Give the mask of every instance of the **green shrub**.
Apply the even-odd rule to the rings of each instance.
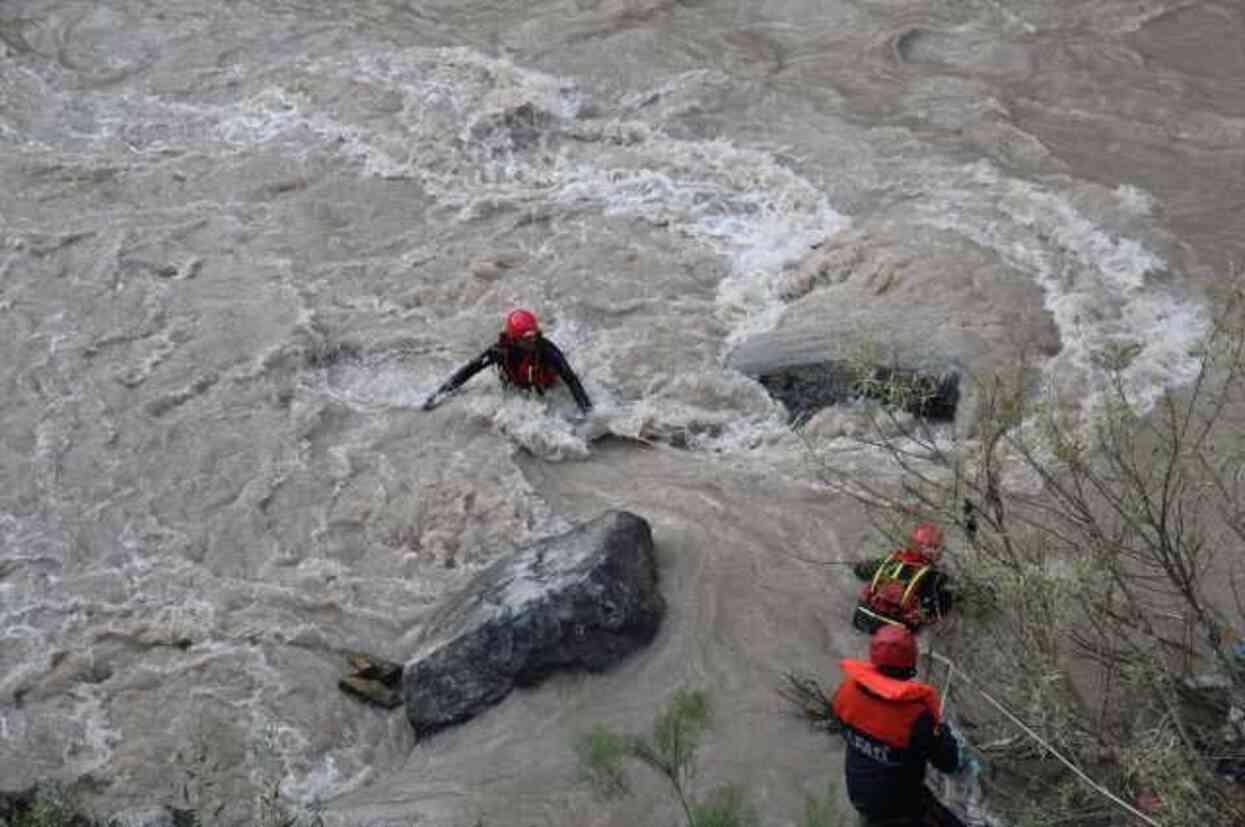
[[[645,765],[667,781],[689,827],[747,827],[756,821],[738,789],[729,786],[716,789],[702,799],[696,799],[691,788],[696,769],[696,756],[710,721],[710,711],[705,692],[698,690],[680,689],[666,706],[659,710],[650,736],[618,734],[599,724],[575,740],[574,749],[578,759],[581,776],[604,798],[611,799],[628,794],[632,790],[624,763],[629,760]]]

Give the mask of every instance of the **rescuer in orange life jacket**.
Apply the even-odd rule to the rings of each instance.
[[[541,333],[536,316],[528,310],[516,309],[509,314],[497,342],[484,351],[481,355],[458,370],[435,392],[423,403],[423,410],[431,410],[446,397],[479,372],[490,365],[496,366],[503,385],[540,394],[553,387],[559,379],[564,381],[582,412],[586,413],[592,409],[591,401],[561,350]]]
[[[918,643],[904,626],[884,624],[871,637],[869,662],[846,659],[839,664],[846,677],[834,694],[831,708],[842,725],[841,733],[846,742],[845,774],[848,796],[867,827],[964,827],[961,821],[941,804],[924,785],[927,762],[944,773],[979,772],[981,763],[968,754],[959,735],[942,719],[938,691],[932,686],[914,680]]]

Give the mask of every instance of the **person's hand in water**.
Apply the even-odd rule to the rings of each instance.
[[[571,414],[569,418],[573,434],[578,438],[588,442],[601,435],[602,430],[597,423],[591,408],[586,410],[580,409]]]

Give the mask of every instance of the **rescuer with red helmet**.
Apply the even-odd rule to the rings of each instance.
[[[916,638],[902,625],[883,624],[870,638],[869,661],[846,659],[839,664],[846,677],[833,695],[832,706],[846,744],[845,773],[848,796],[867,827],[915,827],[960,825],[960,821],[941,804],[923,784],[927,763],[947,774],[980,766],[963,748],[961,739],[943,719],[938,693],[934,687],[914,680],[918,653]]]
[[[430,410],[476,374],[488,366],[495,366],[504,385],[517,389],[541,394],[556,385],[560,378],[565,383],[580,409],[586,414],[592,407],[592,403],[562,351],[551,341],[543,336],[536,315],[529,310],[517,309],[509,313],[497,341],[476,358],[458,370],[423,403],[423,410]]]
[[[936,568],[943,555],[944,533],[936,524],[926,522],[915,527],[906,546],[891,553],[862,577],[868,579],[853,615],[853,624],[863,631],[873,632],[883,625],[901,625],[914,632],[940,619],[952,607],[947,576]]]

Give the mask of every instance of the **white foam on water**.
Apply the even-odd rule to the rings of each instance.
[[[1166,263],[1137,240],[1113,236],[1076,208],[1065,196],[1033,183],[1004,177],[986,160],[962,169],[938,191],[938,197],[923,207],[924,223],[956,232],[998,253],[1010,265],[1030,274],[1045,292],[1045,303],[1059,331],[1063,348],[1045,366],[1049,387],[1070,399],[1086,398],[1085,413],[1100,409],[1106,376],[1098,357],[1110,349],[1131,348],[1137,352],[1121,373],[1128,398],[1142,411],[1148,410],[1166,389],[1190,382],[1198,372],[1197,346],[1210,327],[1206,311],[1190,299],[1156,282],[1153,276],[1166,271]]]
[[[907,414],[894,417],[881,412],[876,402],[862,400],[824,409],[808,419],[782,448],[788,452],[787,462],[799,465],[808,476],[838,487],[848,484],[848,480],[872,480],[882,477],[893,478],[902,471],[896,455],[902,455],[904,464],[911,468],[919,468],[922,475],[930,479],[950,480],[956,472],[945,463],[945,457],[957,454],[960,449],[955,427],[949,423],[923,423]]]
[[[321,760],[308,771],[303,773],[292,771],[287,774],[281,785],[282,796],[304,807],[311,808],[362,787],[370,780],[374,773],[370,767],[363,765],[358,771],[346,776],[338,767],[336,757],[331,753],[323,756]]]
[[[577,431],[576,425],[561,415],[556,406],[547,404],[544,399],[521,394],[497,390],[492,393],[476,394],[463,401],[470,418],[504,436],[529,453],[548,461],[558,461],[587,458],[590,453],[586,440]]]
[[[367,79],[386,87],[404,89],[408,105],[448,108],[460,116],[508,110],[514,103],[531,102],[561,118],[575,118],[589,99],[573,82],[541,72],[520,67],[504,59],[493,58],[467,46],[429,49],[415,48],[383,54],[372,52],[361,53],[329,64],[356,80]]]
[[[114,753],[114,746],[122,741],[122,734],[111,726],[108,721],[108,716],[103,700],[93,694],[78,708],[75,718],[85,724],[84,741],[93,754],[84,760],[83,770],[89,771],[108,765]]]
[[[0,548],[4,548],[4,558],[15,565],[0,593],[0,625],[6,636],[28,627],[17,619],[40,607],[51,605],[46,601],[60,594],[61,573],[69,548],[69,537],[37,518],[0,512]]]
[[[275,143],[292,156],[327,150],[360,165],[362,175],[416,178],[435,197],[470,221],[479,205],[548,203],[571,212],[589,209],[606,216],[634,217],[679,234],[723,258],[726,273],[717,288],[716,313],[729,329],[722,353],[741,337],[774,327],[785,306],[775,289],[784,266],[850,222],[832,208],[823,192],[765,151],[736,146],[724,140],[679,140],[640,120],[579,120],[588,97],[572,83],[463,48],[348,54],[302,63],[234,104],[196,105],[130,95],[116,112],[96,117],[100,136],[123,137],[128,121],[152,125],[140,142],[130,135],[127,143],[152,148],[186,140],[212,141],[241,148]],[[397,366],[365,364],[357,371],[339,365],[330,370],[329,393],[356,405],[419,405],[444,377],[409,377]],[[588,444],[557,418],[529,417],[513,406],[499,405],[483,415],[525,449],[550,459],[586,457]],[[652,94],[693,98],[710,79],[701,72],[673,79]],[[380,116],[355,99],[383,95],[396,96]],[[753,436],[738,436],[720,445],[755,443]],[[594,143],[590,161],[574,144]],[[297,83],[308,74],[318,78],[315,84]]]
[[[417,178],[444,197],[453,197],[475,180],[522,178],[526,170],[509,156],[516,149],[500,120],[528,105],[533,113],[559,119],[575,118],[586,99],[573,84],[459,47],[443,49],[410,49],[381,54],[360,52],[298,65],[296,76],[317,75],[345,89],[367,88],[377,94],[400,95],[401,106],[380,118],[364,109],[352,111],[352,95],[320,100],[316,96],[279,85],[272,85],[234,105],[216,108],[214,135],[228,143],[241,146],[278,142],[328,148],[361,165],[363,174],[385,178]],[[459,134],[459,141],[447,140],[447,134]]]
[[[297,95],[279,87],[267,87],[256,94],[243,100],[236,106],[219,108],[216,112],[215,124],[211,134],[224,143],[240,146],[250,146],[267,143],[288,137],[294,129],[308,126],[308,116],[304,115],[301,108],[303,103]]]
[[[783,305],[774,288],[785,264],[802,256],[809,246],[844,229],[850,221],[833,209],[824,193],[764,151],[736,146],[724,140],[678,140],[641,121],[580,122],[586,97],[574,84],[462,48],[345,56],[308,65],[303,70],[358,82],[362,79],[402,93],[402,111],[366,125],[341,120],[345,115],[312,108],[315,104],[275,86],[249,98],[217,128],[224,140],[245,144],[287,139],[302,130],[361,164],[365,175],[417,178],[435,197],[462,210],[463,219],[471,219],[476,204],[545,202],[569,209],[596,209],[607,215],[639,217],[687,236],[724,257],[730,268],[718,291],[719,316],[732,327],[731,341],[775,325]],[[552,139],[565,134],[601,145],[603,158],[587,162],[552,146]],[[513,115],[528,132],[548,134],[529,146],[516,139],[506,120]],[[458,134],[458,141],[446,141],[446,131]]]
[[[322,371],[317,387],[324,395],[359,408],[379,407],[419,407],[449,376],[429,372],[426,368],[427,360],[419,360],[420,370],[400,359],[366,357],[358,361],[352,360],[337,363]]]
[[[737,147],[725,141],[680,141],[650,129],[635,128],[634,132],[649,136],[644,145],[630,148],[625,159],[629,165],[609,167],[587,162],[564,164],[551,200],[567,208],[595,207],[610,215],[636,216],[679,232],[719,254],[729,263],[729,273],[718,286],[718,316],[733,328],[724,348],[743,337],[773,327],[785,306],[775,290],[784,265],[802,256],[811,245],[846,228],[851,222],[832,208],[824,193],[762,151]]]
[[[717,316],[731,328],[723,351],[740,338],[774,327],[785,307],[775,288],[785,264],[801,257],[811,245],[848,227],[849,220],[833,209],[824,193],[766,152],[719,141],[681,140],[641,120],[579,120],[588,98],[572,83],[463,48],[346,54],[292,66],[289,83],[279,81],[232,105],[197,106],[132,96],[125,105],[149,120],[191,124],[150,143],[159,146],[198,135],[242,147],[282,141],[293,152],[327,149],[359,164],[366,175],[417,178],[435,196],[470,218],[477,204],[551,203],[567,210],[593,209],[609,215],[640,218],[683,235],[723,257],[728,271],[717,287]],[[1164,262],[1134,239],[1112,237],[1057,192],[1003,176],[986,160],[944,176],[926,210],[925,223],[960,232],[1033,275],[1043,289],[1065,347],[1046,370],[1054,385],[1101,384],[1095,355],[1110,346],[1141,346],[1125,373],[1127,389],[1142,407],[1151,405],[1164,388],[1189,380],[1197,368],[1190,352],[1208,325],[1199,308],[1152,283],[1149,274],[1163,270]],[[582,444],[503,413],[495,424],[543,456],[582,455]],[[354,399],[401,405],[417,404],[433,388],[407,385],[394,375],[359,390]],[[352,104],[351,83],[399,97],[383,115]],[[1152,210],[1152,199],[1134,186],[1115,191],[1122,210],[1140,216]],[[635,100],[678,94],[680,85],[705,85],[700,73],[669,81],[648,96],[629,96],[622,109],[636,112]],[[331,91],[318,97],[293,83],[306,73],[325,79]],[[590,160],[556,142],[566,136],[598,145]],[[99,135],[116,135],[121,119],[97,113],[93,120]],[[510,117],[517,117],[527,139],[514,130]]]
[[[110,726],[104,699],[100,697],[95,687],[85,687],[80,684],[71,691],[73,703],[72,710],[63,717],[66,731],[72,734],[65,740],[61,755],[62,764],[74,775],[78,776],[104,768],[111,762],[114,752],[114,747],[122,741],[122,734]]]
[[[1156,201],[1151,194],[1140,188],[1130,184],[1120,184],[1114,192],[1121,207],[1126,211],[1136,216],[1147,216],[1152,215]]]
[[[577,431],[595,438],[608,434],[644,442],[670,442],[692,449],[718,453],[737,449],[752,448],[771,443],[786,433],[785,414],[754,381],[734,371],[711,365],[667,376],[653,385],[636,401],[620,401],[606,393],[602,395],[584,427]]]
[[[6,612],[4,629],[0,629],[0,639],[18,640],[42,639],[42,632],[31,625],[19,622],[14,622],[10,619],[17,613]],[[16,586],[6,586],[3,594],[10,595],[16,591]]]

